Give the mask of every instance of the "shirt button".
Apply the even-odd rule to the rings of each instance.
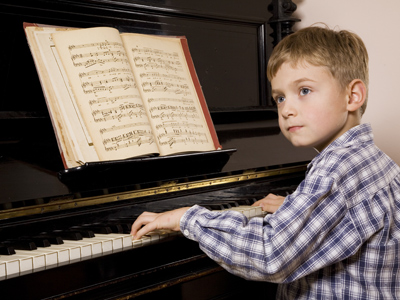
[[[189,236],[189,232],[186,228],[183,233],[185,236]]]

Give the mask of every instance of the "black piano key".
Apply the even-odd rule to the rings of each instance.
[[[247,199],[238,199],[234,201],[239,205],[237,206],[246,206],[251,205],[250,201]]]
[[[125,233],[130,234],[131,230],[133,224],[139,216],[140,215],[133,215],[135,216],[127,217],[121,217],[117,219],[115,219],[115,222],[119,222],[123,228],[124,232]],[[114,221],[114,218],[113,220],[110,221]]]
[[[256,197],[252,196],[248,196],[244,197],[231,197],[221,200],[224,201],[233,202],[239,204],[236,206],[245,205],[251,205],[258,200]],[[259,199],[263,198],[264,197],[260,197]]]
[[[223,201],[222,202],[218,202],[208,203],[206,205],[213,208],[213,210],[220,210],[229,209],[238,205],[234,204],[236,203],[225,201],[227,202]]]
[[[9,239],[8,241],[20,247],[25,248],[28,250],[36,250],[31,248],[39,247],[50,247],[50,243],[47,239],[43,237],[31,236],[24,236],[14,239]]]
[[[51,244],[56,245],[60,245],[64,243],[62,237],[56,234],[51,234],[44,232],[40,234],[36,237],[39,237],[47,239],[50,243]]]
[[[36,244],[31,240],[29,239],[10,239],[12,240],[7,240],[3,242],[4,244],[12,247],[17,250],[36,250],[37,248]]]
[[[111,229],[113,233],[123,233],[123,229],[121,225],[122,224],[116,223],[109,222],[102,224],[104,225],[111,228]]]
[[[229,208],[233,207],[237,207],[241,205],[239,203],[238,201],[234,201],[231,200],[227,201],[223,201],[228,204],[229,204],[230,207]]]
[[[69,229],[70,230],[75,232],[79,232],[82,236],[82,237],[87,238],[91,238],[95,237],[95,233],[92,230],[85,228],[77,226],[74,226]]]
[[[283,196],[286,197],[289,193],[290,195],[290,189],[289,191],[287,187],[281,187],[283,188],[279,188],[271,189],[270,191],[271,193],[279,196]]]
[[[119,217],[118,219],[114,219],[110,220],[113,221],[115,220],[119,222],[131,224],[132,225],[136,220],[139,216],[140,215],[132,215],[134,216],[124,217]]]
[[[257,197],[250,197],[246,198],[246,201],[247,205],[250,205],[255,204],[253,203],[264,198],[266,197],[264,196],[261,196]]]
[[[0,255],[11,255],[16,254],[15,250],[12,246],[0,244]]]
[[[54,230],[53,232],[49,233],[50,235],[52,234],[56,236],[60,236],[63,240],[76,240],[74,241],[82,240],[83,238],[81,234],[79,232],[67,230]]]
[[[28,238],[30,239],[35,243],[37,247],[50,247],[51,245],[50,241],[44,237],[37,236],[33,236]]]
[[[113,219],[107,222],[108,223],[118,224],[121,227],[122,231],[121,233],[129,234],[131,231],[131,229],[133,222],[125,220]]]
[[[94,224],[83,224],[82,226],[78,226],[78,227],[82,227],[84,229],[90,230],[94,232],[96,235],[96,233],[101,234],[108,234],[113,233],[113,231],[110,227],[103,224],[96,223]]]
[[[221,210],[225,209],[223,205],[220,203],[204,203],[199,205],[202,206],[210,210]]]
[[[201,206],[209,210],[212,210],[212,208],[206,205],[202,205],[204,204],[200,205]]]

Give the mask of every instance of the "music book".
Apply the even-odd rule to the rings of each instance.
[[[88,162],[108,161],[156,155],[165,156],[178,153],[211,151],[221,149],[193,63],[186,38],[132,33],[120,33],[117,29],[109,27],[100,27],[81,29],[56,27],[24,23],[27,39],[39,77],[65,168],[77,167]]]

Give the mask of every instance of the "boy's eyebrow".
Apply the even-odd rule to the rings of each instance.
[[[315,80],[305,77],[301,78],[300,78],[292,82],[291,85],[297,85],[303,82],[309,81],[313,82],[317,82]],[[282,92],[278,89],[272,89],[271,92],[272,94],[276,93],[280,93]]]
[[[315,80],[308,78],[305,77],[298,79],[293,82],[293,84],[298,84],[302,82],[307,81],[316,82]]]

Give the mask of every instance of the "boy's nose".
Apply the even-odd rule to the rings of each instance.
[[[286,118],[287,118],[291,116],[295,116],[297,114],[297,110],[293,102],[291,101],[286,100],[285,103],[285,104],[281,112],[283,117]]]

